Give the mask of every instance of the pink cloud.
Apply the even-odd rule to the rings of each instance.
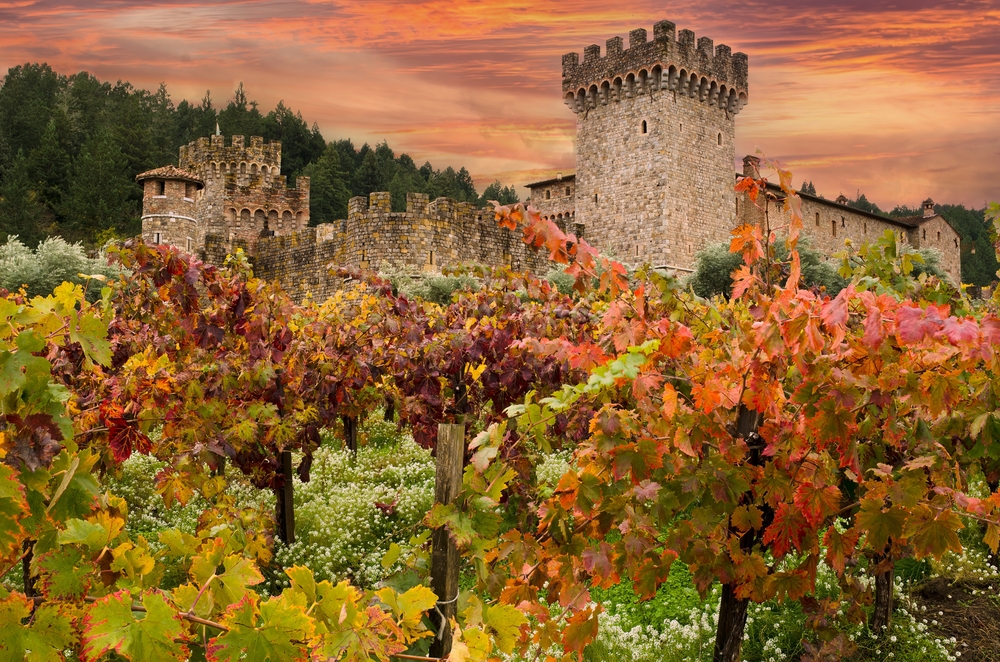
[[[114,0],[0,0],[0,69],[28,61],[46,61],[65,74],[85,69],[106,80],[124,79],[150,89],[165,81],[174,98],[200,99],[207,88],[222,103],[241,80],[265,109],[281,99],[319,125],[328,139],[349,136],[357,143],[387,139],[396,150],[439,165],[467,165],[481,186],[496,177],[518,183],[572,169],[574,118],[560,101],[560,56],[665,18],[750,55],[750,104],[737,120],[737,148],[742,155],[762,148],[829,195],[860,189],[882,207],[913,203],[924,197],[979,206],[984,199],[1000,197],[995,186],[1000,93],[1000,0],[931,1],[845,0],[835,5],[817,0],[717,0],[676,2],[665,16],[661,2],[582,0],[571,7],[553,0],[447,0],[274,2],[262,0],[169,0],[152,5]]]

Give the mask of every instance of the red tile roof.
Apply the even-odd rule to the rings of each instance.
[[[154,178],[161,179],[181,180],[204,185],[204,183],[200,178],[193,174],[172,165],[168,165],[162,167],[147,171],[138,175],[135,181],[141,181]]]

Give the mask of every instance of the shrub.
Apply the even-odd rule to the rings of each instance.
[[[65,281],[84,285],[88,279],[80,275],[100,275],[111,279],[120,273],[117,268],[109,265],[102,253],[93,258],[87,256],[81,243],[70,244],[60,237],[51,237],[42,241],[34,251],[19,241],[16,236],[12,236],[0,249],[0,286],[12,292],[25,285],[28,296],[48,295],[59,285]],[[88,299],[93,301],[100,297],[101,283],[91,283],[88,288]]]
[[[716,243],[708,246],[696,255],[696,264],[694,273],[689,277],[688,284],[698,296],[707,298],[720,294],[728,297],[732,290],[731,274],[742,264],[742,256],[729,252],[729,245],[725,243]],[[801,265],[801,286],[809,288],[824,288],[828,294],[834,295],[847,285],[847,281],[837,273],[837,268],[820,253],[811,247],[806,238],[801,238],[798,245]],[[788,260],[788,250],[783,240],[779,238],[775,246],[776,258],[780,261]]]

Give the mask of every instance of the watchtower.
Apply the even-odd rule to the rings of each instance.
[[[673,22],[656,22],[650,42],[645,29],[631,30],[627,50],[619,36],[607,40],[604,58],[599,45],[585,47],[582,63],[577,52],[562,56],[564,101],[577,117],[576,222],[584,224],[588,240],[622,260],[685,268],[691,267],[695,253],[709,243],[727,238],[735,223],[734,162],[735,118],[748,99],[748,57],[705,37],[696,40],[692,30],[677,31]]]

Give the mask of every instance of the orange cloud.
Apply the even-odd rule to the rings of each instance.
[[[167,0],[153,5],[111,0],[0,0],[0,67],[41,60],[66,73],[85,69],[104,79],[124,79],[150,89],[165,81],[175,99],[200,99],[207,88],[219,104],[241,80],[264,108],[282,100],[319,125],[328,138],[351,136],[355,142],[389,140],[395,150],[438,165],[467,165],[481,186],[495,178],[518,183],[572,169],[575,117],[560,103],[560,55],[666,18],[750,55],[750,104],[736,122],[739,155],[762,148],[829,195],[860,189],[882,207],[914,203],[926,196],[974,205],[999,196],[995,181],[1000,120],[994,110],[1000,101],[1000,0],[932,1],[842,0],[834,6],[824,0],[689,0],[672,4],[669,15],[653,0],[580,0],[571,6],[552,0],[400,0],[394,1],[314,0],[292,3],[263,0]]]

